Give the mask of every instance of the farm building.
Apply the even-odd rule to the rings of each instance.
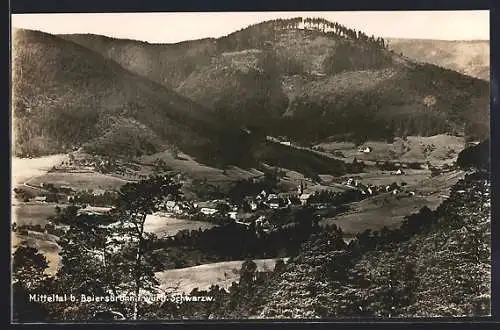
[[[299,199],[300,199],[302,205],[305,205],[310,197],[311,197],[311,194],[302,193],[304,194],[300,195]]]
[[[206,215],[212,215],[218,212],[216,204],[212,202],[200,202],[197,207],[200,209],[200,212]]]
[[[366,146],[364,147],[359,149],[359,152],[365,153],[369,153],[373,151],[372,147]]]

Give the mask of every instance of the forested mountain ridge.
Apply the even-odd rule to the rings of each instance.
[[[153,44],[89,35],[64,35],[60,37],[77,42],[115,61],[137,74],[145,76],[211,108],[214,112],[239,124],[253,124],[264,128],[271,134],[282,134],[306,142],[323,140],[329,137],[340,139],[382,139],[407,135],[432,135],[441,133],[468,134],[473,140],[482,139],[489,135],[489,90],[487,82],[428,64],[418,64],[391,51],[386,40],[367,35],[336,23],[314,18],[297,18],[285,20],[274,20],[253,25],[217,39],[204,39],[172,44]]]
[[[167,140],[186,147],[191,147],[206,143],[213,132],[219,130],[218,124],[202,106],[147,79],[134,75],[116,63],[79,45],[42,32],[26,30],[18,30],[14,32],[13,45],[13,113],[15,121],[15,154],[32,155],[63,151],[72,146],[78,146],[104,135],[124,136],[126,143],[144,141],[137,151],[142,152],[165,148],[163,144]]]
[[[115,62],[80,45],[43,32],[24,30],[16,30],[13,40],[13,83],[14,154],[25,157],[72,151],[81,146],[87,152],[118,157],[134,157],[171,149],[178,149],[194,157],[201,163],[221,167],[228,165],[238,165],[246,167],[258,166],[261,161],[273,162],[288,159],[291,167],[306,172],[316,167],[338,172],[343,163],[303,151],[290,150],[263,140],[262,136],[244,131],[229,118],[218,116],[208,108],[157,83],[127,70]]]

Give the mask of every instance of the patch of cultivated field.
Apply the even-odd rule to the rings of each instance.
[[[46,234],[33,231],[28,231],[28,235],[19,235],[16,233],[12,233],[11,238],[12,238],[11,245],[13,249],[12,252],[14,252],[14,249],[20,244],[24,242],[28,246],[38,249],[46,258],[48,262],[48,268],[46,271],[47,274],[55,274],[59,268],[60,262],[60,248],[56,242],[56,238],[52,235],[46,235]]]
[[[435,208],[439,205],[440,201],[434,203],[426,198],[417,196],[411,197],[404,197],[398,200],[396,197],[390,194],[384,194],[368,199],[364,200],[358,203],[352,203],[352,209],[347,213],[333,218],[322,220],[320,224],[331,224],[333,223],[342,228],[342,231],[347,234],[354,234],[362,232],[367,229],[379,230],[386,226],[389,228],[394,228],[399,227],[404,217],[417,212],[423,207],[426,206]]]
[[[160,283],[160,288],[167,291],[188,293],[197,288],[200,290],[207,289],[212,285],[218,285],[223,288],[227,289],[231,286],[232,282],[239,282],[239,271],[243,262],[241,259],[240,261],[233,261],[205,264],[197,266],[178,269],[168,270],[156,273],[156,277]],[[262,271],[266,270],[273,271],[276,259],[259,259],[254,261],[257,265],[257,270]],[[285,262],[288,259],[284,258]]]
[[[437,208],[441,203],[449,194],[449,189],[466,175],[460,171],[454,171],[449,173],[445,173],[435,177],[426,179],[407,188],[415,192],[416,196],[407,196],[403,194],[399,196],[395,196],[389,193],[386,193],[369,198],[357,203],[351,203],[352,209],[347,213],[338,216],[333,218],[325,219],[320,223],[324,224],[329,224],[334,223],[342,228],[345,234],[352,235],[368,229],[380,230],[384,227],[393,228],[399,227],[404,217],[418,212],[422,207],[426,206],[433,210]]]
[[[54,166],[58,165],[63,161],[67,160],[68,156],[65,154],[57,154],[48,156],[33,158],[22,158],[12,157],[12,184],[15,185],[22,184],[27,180],[33,177],[41,175],[45,173]]]
[[[196,221],[181,219],[179,219],[165,215],[160,215],[156,214],[154,215],[147,215],[145,223],[145,231],[148,232],[155,233],[159,237],[172,236],[182,230],[197,230],[199,229],[204,230],[209,229],[215,226],[215,225],[208,222]]]
[[[48,217],[55,215],[55,207],[58,206],[62,208],[66,206],[64,205],[31,202],[29,203],[21,203],[12,206],[12,222],[16,222],[18,226],[19,225],[36,225],[38,224],[43,227],[44,225],[48,223]]]
[[[350,175],[346,175],[340,178],[344,181],[351,177],[355,177],[358,178],[358,181],[364,184],[383,185],[389,185],[395,182],[399,184],[399,185],[404,182],[408,185],[414,185],[430,177],[432,171],[428,170],[420,170],[404,169],[405,174],[401,175],[396,175],[388,171],[383,171],[377,170]]]
[[[33,186],[38,186],[42,183],[51,183],[57,186],[68,186],[76,190],[102,189],[107,190],[113,190],[118,189],[128,181],[108,175],[92,172],[94,173],[75,173],[53,172],[36,177],[26,183]]]
[[[156,154],[144,156],[140,158],[140,162],[144,164],[153,164],[155,160],[160,159],[164,161],[166,165],[174,170],[177,170],[187,174],[190,177],[194,179],[207,179],[208,182],[213,183],[221,183],[250,178],[262,175],[257,171],[249,171],[236,167],[230,167],[225,171],[199,163],[193,158],[188,155],[179,152],[177,159],[170,151],[164,151]]]
[[[355,156],[358,160],[369,161],[392,161],[415,162],[429,162],[437,165],[455,160],[457,155],[464,147],[464,138],[443,134],[428,137],[414,136],[409,136],[404,140],[400,138],[396,138],[394,143],[389,144],[382,141],[369,141],[357,148],[353,143],[345,142],[336,142],[324,143],[316,145],[331,153],[338,151],[343,153],[347,161],[352,161]],[[371,153],[364,153],[357,150],[364,147],[372,147]]]

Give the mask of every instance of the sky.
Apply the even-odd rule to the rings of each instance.
[[[146,41],[152,43],[174,43],[180,41],[223,36],[252,24],[276,18],[304,17],[321,17],[364,32],[369,35],[386,38],[407,38],[453,40],[489,40],[489,11],[366,11],[364,12],[265,12],[173,13],[137,13],[57,14],[16,14],[11,16],[11,24],[13,28],[22,28],[42,31],[53,34],[86,33],[104,35],[112,37]]]

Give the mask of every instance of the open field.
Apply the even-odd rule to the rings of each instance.
[[[160,283],[161,290],[190,293],[195,288],[201,289],[207,289],[212,285],[216,284],[223,288],[228,289],[231,285],[233,281],[239,282],[239,271],[243,262],[241,259],[240,261],[232,261],[207,264],[191,267],[179,269],[168,270],[156,273],[156,277]],[[257,270],[261,271],[266,270],[273,271],[276,259],[258,259],[253,261],[257,264]],[[288,259],[284,257],[284,262]]]
[[[107,190],[113,190],[117,189],[129,181],[127,181],[111,176],[98,173],[62,173],[55,172],[51,173],[47,173],[28,181],[27,184],[34,186],[38,186],[42,183],[51,183],[57,186],[68,186],[76,190],[102,189]]]
[[[67,160],[67,155],[63,154],[57,154],[53,155],[35,158],[22,158],[12,157],[12,182],[13,186],[24,183],[24,182],[33,177],[45,174],[49,170],[54,166],[58,165],[63,161]]]
[[[390,172],[392,171],[385,171],[377,170],[369,171],[352,175],[346,175],[342,177],[341,176],[342,180],[346,180],[351,177],[359,177],[358,181],[366,185],[368,184],[377,185],[389,185],[395,182],[399,184],[404,182],[408,185],[414,185],[430,177],[432,171],[428,170],[419,170],[405,169],[403,175],[397,175]]]
[[[208,222],[196,221],[180,219],[175,218],[167,216],[159,215],[148,215],[146,218],[145,227],[145,231],[155,233],[158,237],[169,236],[173,236],[178,232],[182,230],[197,230],[201,228],[201,230],[209,229],[216,226]]]
[[[48,223],[47,217],[55,215],[55,207],[58,206],[62,208],[66,205],[52,203],[30,202],[28,203],[20,203],[12,206],[12,222],[16,222],[18,226],[19,225],[27,225],[29,224],[34,225],[38,224],[43,227],[43,226]]]
[[[48,262],[48,268],[46,271],[47,274],[55,274],[59,268],[60,262],[60,248],[55,241],[56,238],[51,235],[47,235],[33,231],[29,231],[27,236],[12,233],[11,238],[12,238],[11,245],[13,249],[12,251],[13,253],[15,247],[22,242],[26,242],[26,245],[32,247],[37,248],[46,258]]]
[[[442,134],[428,137],[414,136],[410,136],[406,139],[396,138],[394,143],[389,144],[382,141],[368,141],[360,147],[371,147],[372,151],[369,153],[360,152],[356,146],[350,142],[334,142],[322,143],[316,146],[322,148],[327,152],[331,153],[338,151],[344,154],[346,161],[352,161],[355,156],[358,160],[369,161],[391,161],[414,162],[429,162],[435,165],[439,165],[453,162],[458,154],[464,147],[464,138],[450,135]]]
[[[366,199],[360,202],[351,204],[351,210],[347,213],[321,221],[321,224],[327,224],[334,223],[341,227],[344,233],[351,235],[361,232],[367,229],[380,229],[384,227],[393,228],[399,227],[404,217],[417,212],[425,205],[431,209],[437,208],[449,193],[449,189],[459,180],[464,177],[464,173],[460,171],[453,171],[455,172],[445,173],[436,177],[427,179],[423,181],[408,187],[409,190],[415,191],[416,195],[411,197],[403,196],[395,196],[389,193],[386,193]]]
[[[140,161],[143,164],[152,164],[155,160],[160,159],[164,161],[168,167],[185,173],[193,179],[204,179],[206,178],[209,183],[218,183],[227,182],[249,178],[262,175],[259,171],[245,170],[234,166],[230,167],[225,171],[199,163],[193,158],[188,155],[179,152],[177,159],[169,150],[155,154],[141,157]]]

